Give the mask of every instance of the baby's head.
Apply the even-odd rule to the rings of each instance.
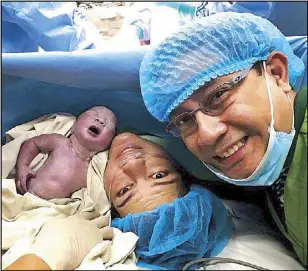
[[[104,183],[107,194],[112,205],[121,218],[131,213],[136,213],[153,210],[162,204],[173,202],[175,198],[183,196],[187,191],[182,181],[182,177],[175,163],[162,147],[156,144],[131,133],[122,133],[114,138],[109,151],[109,157],[106,169],[104,175]]]
[[[105,107],[101,106],[95,106],[85,111],[79,115],[74,124],[72,131],[78,141],[85,147],[92,151],[97,152],[102,151],[108,148],[111,142],[115,135],[115,131],[117,123],[117,119],[115,115],[112,111]]]

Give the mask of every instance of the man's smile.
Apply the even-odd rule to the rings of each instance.
[[[221,167],[226,168],[230,168],[244,159],[245,151],[245,147],[247,146],[247,142],[249,138],[248,136],[245,136],[233,144],[225,148],[224,149],[224,150],[220,152],[220,155],[217,155],[213,157],[214,159]]]

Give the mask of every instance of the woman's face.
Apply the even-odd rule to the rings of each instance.
[[[121,217],[123,217],[130,213],[137,213],[152,210],[162,204],[171,202],[177,197],[179,197],[182,187],[181,180],[181,176],[177,171],[166,152],[158,145],[131,133],[122,133],[114,138],[111,145],[109,153],[109,158],[104,175],[105,188],[110,201],[113,206]]]

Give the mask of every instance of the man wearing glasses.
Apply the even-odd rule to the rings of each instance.
[[[297,90],[293,88],[305,70],[303,61],[295,56],[287,40],[275,26],[265,19],[250,14],[226,12],[213,15],[187,25],[167,39],[145,56],[141,65],[140,73],[141,89],[145,104],[150,113],[161,122],[168,122],[166,130],[182,140],[190,151],[210,170],[223,180],[236,185],[251,186],[267,186],[267,197],[269,209],[281,231],[291,242],[301,262],[307,267],[307,89]]]

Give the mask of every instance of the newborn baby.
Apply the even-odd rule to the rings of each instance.
[[[18,192],[22,194],[29,192],[41,198],[46,199],[61,198],[70,197],[72,193],[82,188],[86,187],[88,166],[91,159],[95,154],[108,148],[115,135],[115,131],[117,120],[115,114],[107,108],[102,106],[97,106],[91,108],[79,115],[72,128],[72,135],[68,138],[59,134],[45,134],[34,137],[25,141],[21,148],[17,159],[16,168],[17,173],[16,184]],[[30,164],[35,156],[41,152],[50,154],[43,166],[36,171],[30,169]]]

